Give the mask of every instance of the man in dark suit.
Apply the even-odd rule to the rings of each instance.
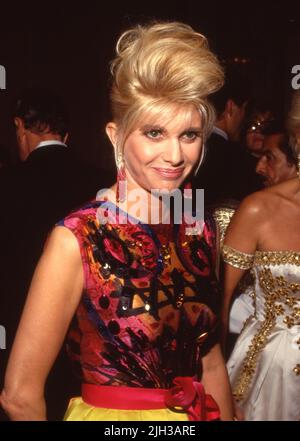
[[[216,204],[220,201],[229,199],[240,200],[248,194],[259,189],[260,185],[259,180],[255,173],[255,164],[245,148],[238,143],[242,126],[245,116],[246,107],[249,97],[248,89],[242,82],[234,81],[233,78],[228,78],[223,88],[211,97],[215,108],[217,117],[213,131],[206,143],[206,156],[204,162],[194,180],[194,188],[204,188],[205,205]]]
[[[40,90],[28,90],[18,99],[14,116],[14,120],[21,163],[14,167],[6,170],[0,177],[0,199],[2,215],[0,221],[0,238],[1,254],[0,269],[1,273],[0,324],[6,328],[7,342],[7,349],[0,351],[0,390],[2,389],[4,378],[4,371],[34,270],[41,254],[47,236],[54,224],[78,206],[95,197],[98,190],[111,184],[111,180],[103,172],[81,163],[75,159],[69,146],[67,146],[68,132],[67,116],[60,99],[48,91]],[[60,419],[67,405],[68,396],[76,392],[76,385],[70,383],[70,373],[64,352],[62,351],[47,385],[49,409],[49,419]]]

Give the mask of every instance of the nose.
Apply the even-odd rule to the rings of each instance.
[[[177,166],[183,162],[183,155],[180,140],[178,139],[171,139],[167,144],[165,150],[164,148],[163,157],[164,161],[167,162],[173,166]]]
[[[265,175],[266,165],[266,159],[263,155],[259,160],[256,166],[256,173],[261,175]]]

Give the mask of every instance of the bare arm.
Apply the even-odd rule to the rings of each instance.
[[[0,403],[6,412],[12,420],[46,420],[46,409],[44,399],[44,384],[62,344],[69,325],[80,300],[83,287],[83,272],[78,244],[73,234],[64,227],[56,227],[50,236],[34,274],[22,316],[10,356],[5,378],[5,385],[0,398]]]
[[[221,318],[222,324],[222,345],[225,346],[228,329],[229,315],[232,297],[238,283],[245,272],[251,265],[251,257],[259,247],[260,232],[264,226],[264,209],[263,198],[258,194],[254,194],[245,199],[233,217],[226,233],[224,244],[225,245],[224,252],[227,245],[241,253],[241,259],[235,267],[228,257],[229,263],[225,264],[224,294]]]
[[[237,285],[245,271],[237,268],[235,268],[228,264],[225,264],[225,269],[224,292],[222,304],[221,319],[221,341],[223,352],[225,351],[228,332],[229,326],[229,317],[231,305],[233,294]]]
[[[206,392],[214,398],[220,409],[222,420],[233,420],[234,415],[233,406],[232,395],[224,359],[221,352],[220,345],[216,344],[202,360],[203,368],[202,382]]]

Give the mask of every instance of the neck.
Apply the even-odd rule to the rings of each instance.
[[[171,221],[170,198],[168,197],[162,198],[141,188],[136,188],[131,190],[126,189],[126,184],[120,184],[118,188],[116,182],[110,189],[106,189],[102,192],[98,193],[97,198],[99,200],[107,200],[115,204],[123,211],[133,218],[138,220],[140,222],[149,224],[170,223]]]
[[[62,141],[62,137],[61,136],[57,134],[49,133],[41,135],[38,135],[32,132],[28,131],[27,138],[27,144],[29,147],[29,152],[32,152],[41,142],[46,141]]]

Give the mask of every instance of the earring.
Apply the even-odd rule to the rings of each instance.
[[[184,186],[184,193],[183,191],[184,197],[185,197],[189,199],[193,198],[192,197],[192,185],[191,181],[187,181]]]
[[[124,202],[126,198],[126,175],[124,163],[123,159],[121,155],[119,155],[117,161],[117,166],[118,170],[117,177],[116,201],[117,203]]]

